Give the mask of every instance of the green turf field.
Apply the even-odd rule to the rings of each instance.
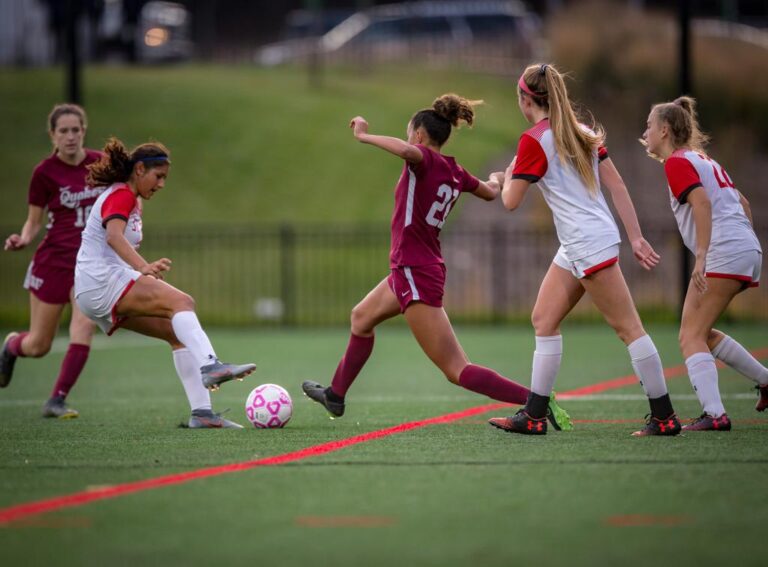
[[[639,385],[608,391],[593,398],[565,401],[578,429],[537,439],[515,436],[490,428],[484,420],[498,411],[442,425],[427,426],[281,466],[263,467],[146,491],[41,515],[0,527],[1,564],[112,565],[510,565],[763,565],[763,533],[768,517],[766,494],[768,416],[755,413],[752,384],[731,371],[721,371],[721,385],[735,428],[731,433],[692,433],[672,439],[629,437],[647,410]],[[41,361],[20,360],[11,388],[0,393],[0,507],[126,482],[277,455],[396,425],[486,404],[490,401],[448,384],[427,360],[403,326],[388,324],[380,329],[374,354],[348,398],[347,415],[332,422],[318,406],[299,395],[302,379],[328,380],[346,343],[346,330],[216,331],[211,335],[222,359],[255,360],[261,369],[244,383],[227,384],[214,398],[216,409],[233,408],[229,416],[243,422],[242,404],[251,388],[261,382],[284,384],[296,402],[294,417],[285,430],[193,431],[176,428],[189,413],[166,347],[126,333],[108,341],[101,336],[71,401],[82,413],[81,419],[59,422],[38,417],[67,343],[58,341],[53,353]],[[631,373],[625,349],[607,328],[575,325],[565,328],[565,355],[558,388],[563,391]],[[457,332],[471,359],[527,382],[533,336],[526,327],[464,327]],[[667,368],[681,363],[674,327],[650,328]],[[669,381],[679,414],[687,418],[699,414],[686,376]],[[768,346],[764,327],[741,326],[724,329],[752,349]]]

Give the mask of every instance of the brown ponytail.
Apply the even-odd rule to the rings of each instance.
[[[549,111],[549,120],[559,158],[564,163],[571,163],[587,186],[592,196],[598,193],[598,181],[594,171],[594,152],[604,143],[605,133],[601,127],[593,123],[590,131],[583,127],[578,120],[569,97],[563,76],[554,66],[547,64],[535,64],[527,67],[523,73],[518,91],[521,96],[529,96],[536,105]]]
[[[696,111],[696,102],[694,98],[687,96],[681,96],[672,102],[653,105],[652,114],[662,122],[668,125],[672,134],[671,141],[675,149],[687,147],[704,154],[704,149],[710,139],[708,135],[701,131],[698,121],[698,115]]]
[[[86,181],[89,185],[94,187],[111,185],[117,182],[127,182],[133,172],[135,164],[141,161],[145,163],[147,168],[157,167],[170,164],[169,152],[165,146],[158,142],[152,142],[139,145],[130,152],[127,151],[123,142],[113,136],[108,141],[103,150],[104,156],[97,162],[86,167],[89,171]]]
[[[452,93],[447,93],[434,100],[432,108],[419,111],[413,117],[411,122],[414,129],[424,127],[432,141],[441,146],[447,141],[451,133],[452,127],[458,127],[462,121],[471,127],[474,122],[474,106],[482,104],[483,100],[476,100],[472,101]]]

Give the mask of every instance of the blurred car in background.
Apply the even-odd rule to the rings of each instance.
[[[256,63],[265,66],[273,66],[288,63],[306,58],[316,49],[319,38],[350,16],[354,12],[350,10],[334,9],[325,9],[317,12],[301,9],[292,11],[288,14],[284,28],[281,33],[282,40],[262,46],[256,52],[254,58]]]
[[[460,64],[492,70],[505,67],[512,61],[532,58],[540,51],[539,38],[540,20],[518,0],[478,0],[474,1],[419,1],[377,6],[354,13],[318,38],[305,41],[299,49],[276,51],[268,46],[257,53],[256,61],[266,66],[305,60],[316,50],[324,59],[338,61],[359,61],[374,62],[423,59],[431,63]]]

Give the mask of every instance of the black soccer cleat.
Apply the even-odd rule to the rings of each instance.
[[[345,409],[345,404],[343,398],[340,398],[334,394],[329,387],[327,388],[316,382],[312,381],[304,381],[302,384],[302,389],[305,395],[314,401],[324,406],[329,413],[334,417],[339,417],[343,416]],[[330,398],[336,398],[335,400]]]
[[[523,407],[513,416],[501,418],[493,418],[489,419],[489,424],[493,426],[508,432],[530,435],[545,435],[547,432],[547,417],[538,418],[534,418],[529,415]]]
[[[632,433],[632,436],[673,436],[678,435],[681,431],[681,425],[675,413],[663,419],[651,416],[646,416],[647,420],[645,427],[642,429]]]
[[[6,337],[3,343],[2,349],[0,352],[0,388],[4,388],[8,386],[12,378],[14,368],[17,357],[10,352],[8,348],[9,342],[19,334],[16,332],[11,332]]]

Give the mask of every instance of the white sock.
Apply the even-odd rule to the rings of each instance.
[[[712,350],[712,355],[727,365],[761,386],[768,384],[768,369],[764,366],[756,359],[739,343],[726,334],[723,339]]]
[[[536,346],[533,358],[531,389],[534,393],[543,396],[550,396],[553,389],[555,380],[560,367],[562,356],[562,335],[545,337],[535,336]]]
[[[191,410],[204,409],[212,409],[209,391],[204,387],[201,378],[200,368],[196,359],[187,348],[181,348],[173,351],[173,357],[175,368],[183,386],[189,402]]]
[[[198,369],[216,359],[214,350],[195,313],[191,311],[177,312],[172,318],[171,321],[174,332],[179,340],[191,353],[195,357]]]
[[[640,381],[640,383],[649,399],[655,399],[667,394],[667,388],[663,372],[663,366],[661,360],[654,343],[648,335],[644,335],[634,341],[627,347],[630,355],[633,368]]]
[[[690,379],[704,412],[714,417],[719,417],[725,413],[725,409],[722,403],[718,387],[718,375],[714,357],[708,352],[704,353],[696,353],[687,358],[685,362]]]

